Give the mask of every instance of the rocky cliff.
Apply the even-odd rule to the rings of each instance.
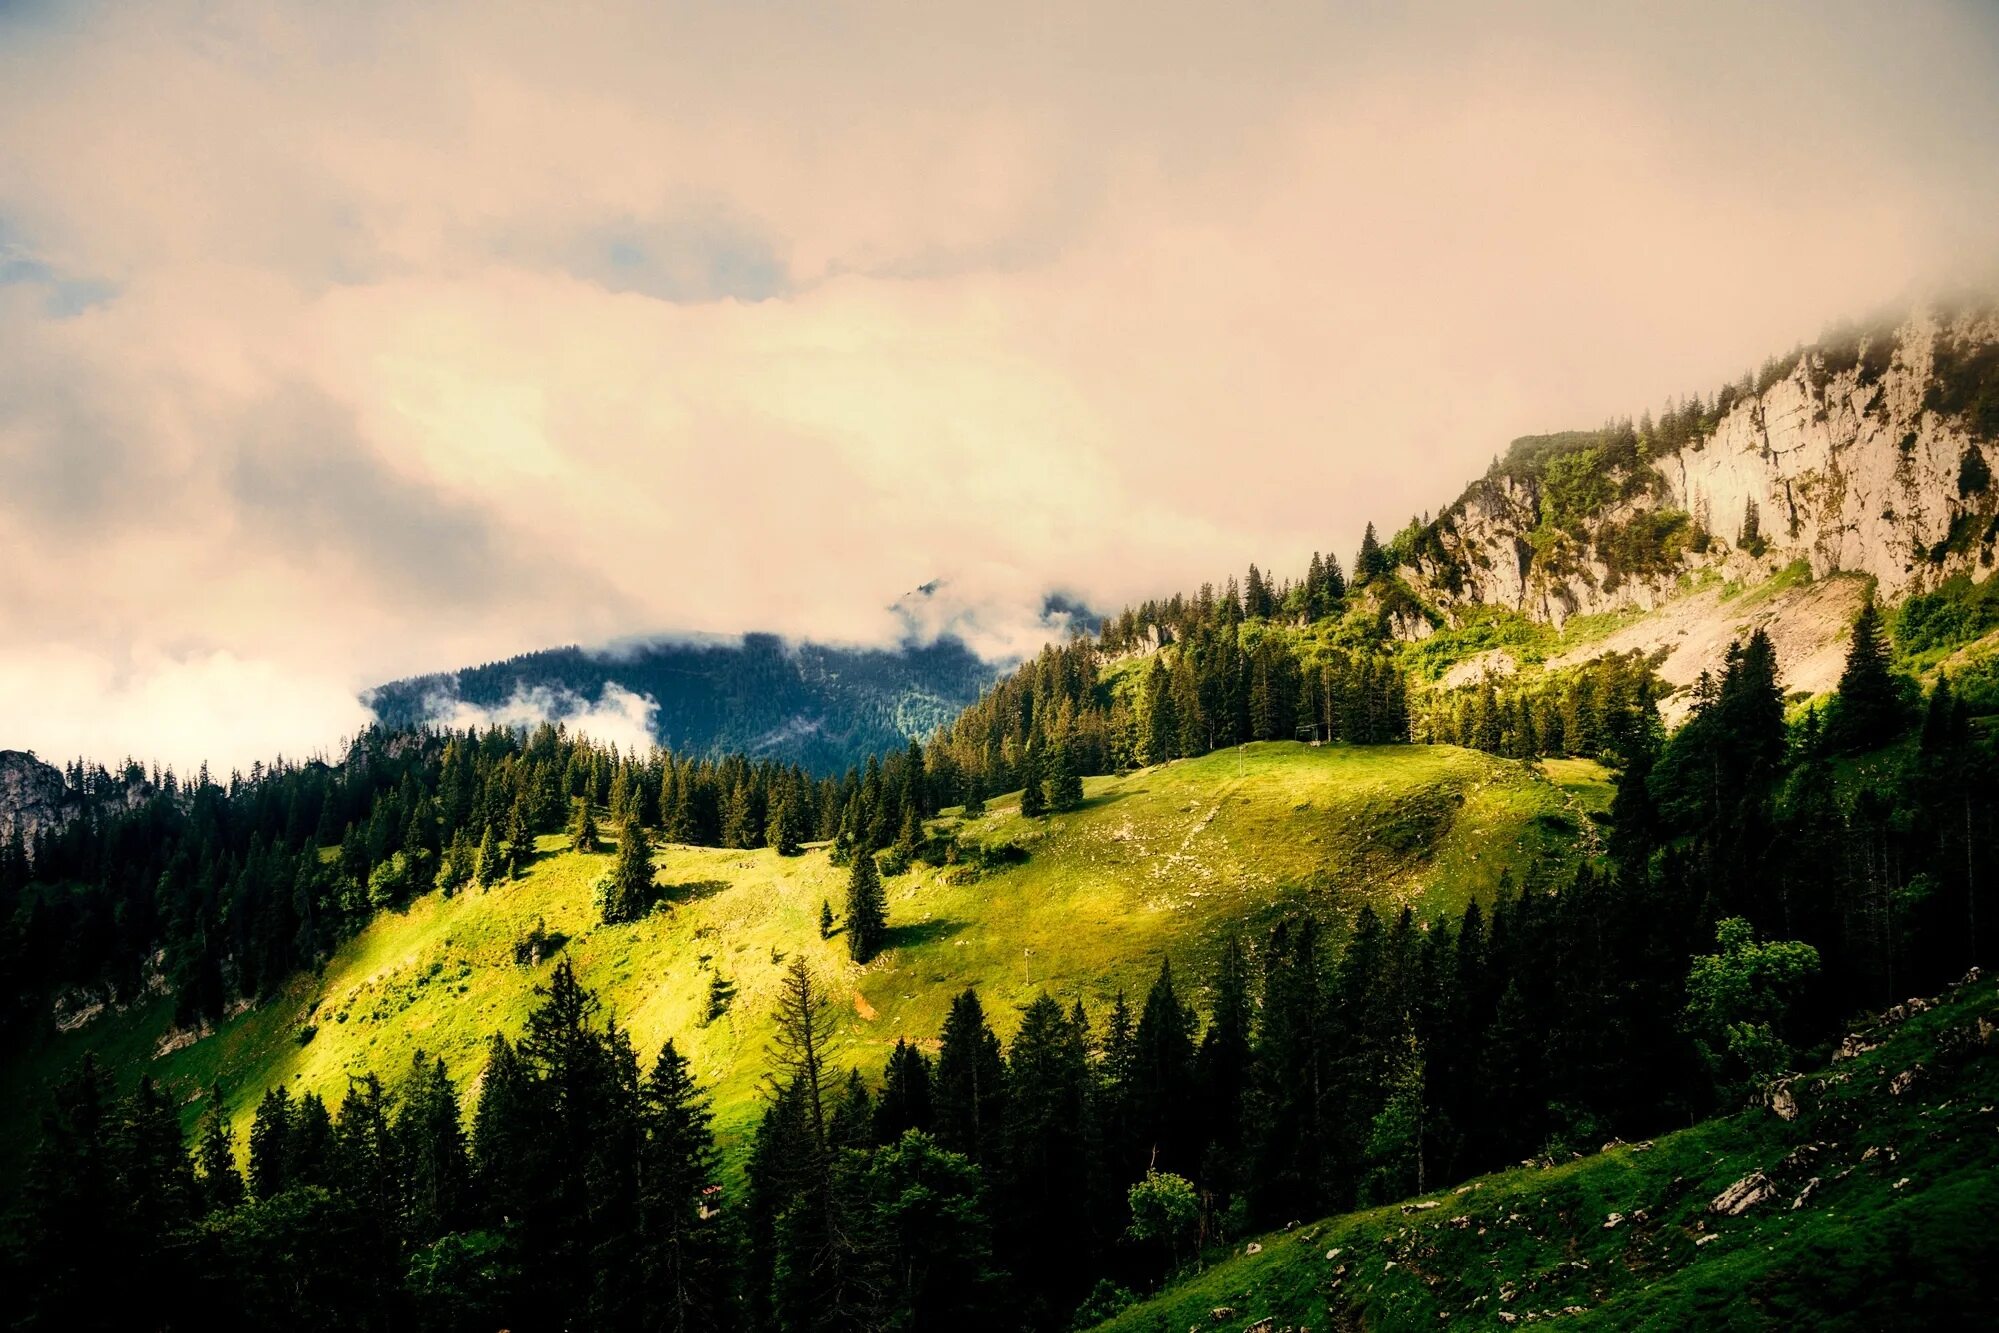
[[[1999,534],[1999,489],[1988,480],[1999,430],[1999,312],[1988,308],[1967,312],[1924,311],[1898,324],[1830,339],[1770,368],[1757,382],[1722,390],[1688,439],[1665,446],[1637,431],[1635,456],[1620,462],[1607,446],[1589,463],[1601,471],[1608,501],[1569,522],[1559,521],[1546,470],[1500,464],[1430,526],[1405,576],[1417,592],[1451,619],[1473,604],[1505,607],[1558,625],[1574,614],[1659,605],[1703,570],[1748,583],[1803,560],[1816,578],[1841,571],[1870,577],[1887,600],[1925,589],[1956,573],[1989,570]]]
[[[68,789],[61,772],[27,752],[0,749],[0,843],[10,839],[18,831],[25,849],[31,854],[37,837],[44,832],[56,832],[81,812],[83,801]]]

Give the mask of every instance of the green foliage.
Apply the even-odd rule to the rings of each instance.
[[[1817,949],[1798,941],[1757,942],[1749,921],[1727,917],[1716,925],[1717,953],[1694,957],[1688,976],[1685,1022],[1705,1063],[1724,1087],[1742,1091],[1787,1069],[1793,1056],[1785,1037],[1806,987],[1821,969]]]
[[[1132,1240],[1164,1252],[1176,1267],[1197,1239],[1201,1220],[1201,1204],[1194,1186],[1180,1175],[1156,1171],[1147,1171],[1143,1180],[1131,1186],[1127,1194],[1130,1219],[1126,1234]]]
[[[1999,627],[1999,579],[1990,576],[1976,583],[1966,574],[1958,574],[1928,593],[1916,594],[1906,599],[1893,615],[1893,635],[1897,651],[1906,656],[1931,655],[1972,642]]]

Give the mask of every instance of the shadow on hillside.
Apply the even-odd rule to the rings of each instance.
[[[1102,793],[1092,796],[1086,796],[1077,810],[1087,811],[1105,807],[1127,799],[1132,796],[1146,794],[1147,788],[1137,788]]]
[[[715,896],[729,887],[729,882],[717,879],[704,879],[660,886],[659,896],[669,902],[676,903],[698,901]]]
[[[884,939],[884,948],[905,948],[946,939],[964,930],[966,923],[955,918],[937,918],[931,920],[897,925],[893,923],[887,928]]]

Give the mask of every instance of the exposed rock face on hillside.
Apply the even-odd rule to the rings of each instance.
[[[0,750],[0,842],[11,838],[17,830],[30,855],[39,834],[58,831],[81,812],[83,802],[68,790],[60,771],[24,751]]]
[[[1946,319],[1926,313],[1857,341],[1850,359],[1838,349],[1812,348],[1774,384],[1736,399],[1705,437],[1644,462],[1621,478],[1620,496],[1569,533],[1549,532],[1541,478],[1498,472],[1479,481],[1434,525],[1435,541],[1417,563],[1411,582],[1448,615],[1468,604],[1502,606],[1557,625],[1575,614],[1657,605],[1675,592],[1684,573],[1713,568],[1725,578],[1752,582],[1802,559],[1815,577],[1842,571],[1870,576],[1890,601],[1959,573],[1990,568],[1999,534],[1999,487],[1978,481],[1996,458],[1988,409],[1966,410],[1981,377],[1990,380],[1999,361],[1999,316],[1989,311]],[[1645,515],[1683,515],[1688,533],[1706,534],[1705,551],[1689,541],[1647,570],[1623,568],[1605,549],[1604,536]],[[1757,541],[1740,544],[1753,504]]]

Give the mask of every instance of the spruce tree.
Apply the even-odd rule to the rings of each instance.
[[[480,888],[489,888],[505,879],[509,872],[494,825],[489,821],[485,826],[478,852],[476,878]]]
[[[1878,608],[1871,597],[1864,604],[1854,624],[1829,726],[1827,739],[1838,751],[1855,752],[1873,749],[1890,741],[1899,731],[1904,720],[1902,695],[1891,667]]]
[[[638,920],[651,910],[654,896],[654,875],[650,840],[643,826],[635,819],[627,819],[621,829],[615,862],[604,885],[602,909],[605,923],[620,923]]]
[[[1171,680],[1160,654],[1155,656],[1146,678],[1144,697],[1145,723],[1143,761],[1148,765],[1160,764],[1172,758],[1178,731]]]
[[[529,818],[526,799],[525,795],[515,800],[509,815],[507,839],[508,875],[518,877],[524,873],[535,855],[535,845]]]
[[[1005,1072],[999,1041],[990,1028],[975,990],[967,989],[953,1000],[944,1025],[932,1089],[937,1138],[945,1147],[983,1165],[996,1163],[1000,1156],[1006,1095]]]
[[[1355,560],[1354,579],[1355,584],[1367,582],[1388,572],[1386,556],[1378,540],[1374,526],[1370,521],[1366,526],[1362,542]]]
[[[874,1142],[885,1145],[894,1142],[909,1130],[930,1130],[932,1122],[931,1064],[919,1048],[900,1037],[887,1062],[882,1091],[874,1106]]]
[[[245,1201],[244,1183],[236,1165],[233,1134],[218,1087],[211,1085],[208,1108],[201,1122],[196,1149],[202,1200],[206,1210],[212,1212],[229,1210]]]
[[[1084,796],[1082,781],[1071,760],[1069,743],[1065,740],[1056,744],[1046,780],[1046,792],[1049,808],[1058,812],[1073,811],[1081,806]]]
[[[967,777],[962,813],[962,817],[967,820],[982,818],[986,812],[983,781],[976,772]]]
[[[879,953],[885,942],[887,927],[885,895],[873,853],[857,849],[850,872],[845,917],[847,942],[850,955],[856,962],[867,964]]]
[[[412,1068],[399,1095],[393,1133],[406,1196],[406,1221],[412,1238],[419,1244],[428,1243],[458,1228],[469,1214],[471,1181],[468,1148],[460,1113],[458,1092],[441,1059],[428,1059],[421,1050],[413,1055]]]
[[[717,1179],[719,1160],[714,1143],[708,1102],[693,1079],[687,1062],[670,1040],[665,1043],[642,1088],[638,1188],[641,1284],[646,1296],[646,1327],[680,1333],[727,1328],[732,1322],[728,1298],[728,1258]]]
[[[819,935],[822,940],[830,939],[835,925],[835,917],[829,901],[822,899],[822,905],[819,917]]]
[[[1025,818],[1035,818],[1047,814],[1048,801],[1043,782],[1044,775],[1039,735],[1030,737],[1023,757],[1022,772],[1023,787],[1019,807],[1020,815]]]
[[[586,798],[575,798],[569,829],[571,850],[586,853],[594,853],[600,849],[600,833],[591,804]]]
[[[274,1197],[289,1184],[291,1145],[294,1129],[294,1110],[288,1090],[281,1084],[267,1090],[256,1111],[250,1137],[250,1191],[258,1200],[267,1200]]]

